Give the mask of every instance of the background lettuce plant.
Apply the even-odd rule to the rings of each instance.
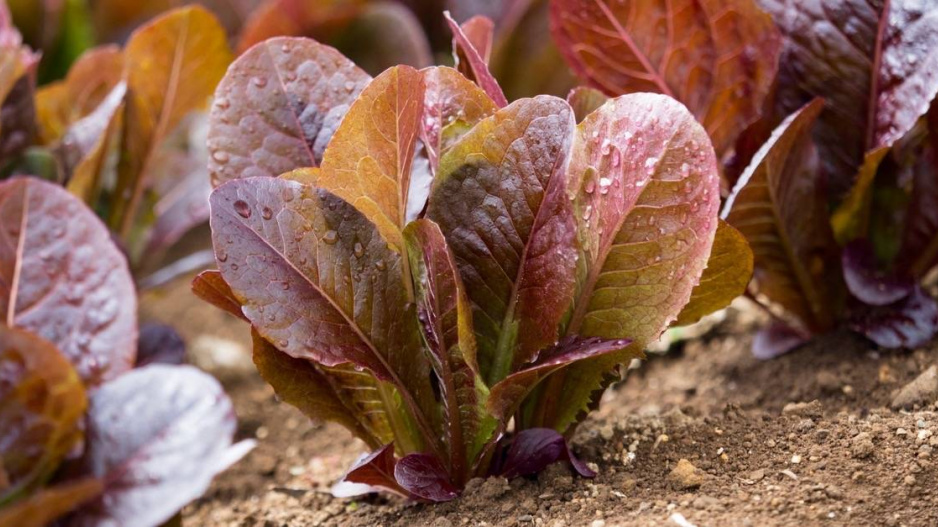
[[[772,313],[773,323],[756,337],[755,352],[765,358],[788,350],[815,334],[846,325],[886,347],[916,347],[930,340],[938,327],[938,306],[919,284],[936,264],[938,232],[935,214],[934,117],[928,117],[938,86],[934,73],[938,12],[931,4],[901,0],[872,2],[852,0],[790,2],[771,0],[693,0],[674,5],[665,1],[631,2],[551,0],[551,26],[555,40],[575,72],[610,96],[642,90],[672,94],[688,106],[707,129],[723,162],[724,193],[729,197],[720,216],[739,229],[754,251],[755,271],[749,294]]]
[[[219,270],[202,273],[193,284],[196,294],[252,324],[255,364],[280,397],[315,418],[338,421],[375,450],[350,470],[345,480],[435,502],[455,498],[468,478],[496,473],[512,476],[533,473],[554,460],[569,459],[582,475],[591,472],[571,455],[561,434],[572,430],[618,371],[677,318],[692,322],[725,300],[720,270],[727,268],[710,249],[734,246],[718,233],[719,180],[716,159],[708,135],[683,105],[664,95],[638,94],[608,100],[578,122],[570,103],[548,95],[508,102],[468,33],[451,20],[457,48],[476,83],[452,68],[395,66],[373,79],[333,48],[302,38],[272,38],[254,46],[233,62],[217,89],[210,116],[211,227]],[[517,434],[506,434],[513,420]]]
[[[137,357],[136,294],[125,259],[98,218],[75,197],[57,185],[32,178],[15,178],[0,183],[0,316],[0,526],[41,527],[61,518],[69,525],[160,525],[205,491],[212,477],[240,458],[251,446],[250,442],[231,446],[236,424],[231,405],[217,381],[192,367],[157,364],[134,368]]]

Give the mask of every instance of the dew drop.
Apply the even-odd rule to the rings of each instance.
[[[262,210],[262,215],[263,219],[268,220],[272,218],[273,214],[272,210],[268,207],[264,206]]]
[[[617,167],[620,165],[621,161],[621,155],[619,150],[617,149],[613,149],[612,154],[611,162],[613,167]]]
[[[223,110],[230,108],[230,102],[228,98],[224,97],[218,97],[215,101],[216,108]]]
[[[322,239],[327,244],[331,245],[335,244],[338,239],[338,233],[334,230],[328,230],[324,235]]]
[[[237,213],[244,218],[249,218],[252,214],[251,210],[249,206],[245,201],[241,200],[234,201],[234,208]]]
[[[283,43],[281,47],[281,51],[284,53],[290,53],[292,50],[291,46],[287,43]]]
[[[346,91],[350,93],[354,91],[356,84],[352,81],[347,81],[344,86]]]
[[[281,340],[278,341],[278,345],[281,349],[285,349],[289,344],[290,343],[286,340],[281,339]]]
[[[267,85],[268,81],[266,77],[258,76],[252,79],[252,84],[258,88],[263,88]]]
[[[212,153],[212,159],[220,164],[224,164],[229,161],[229,157],[228,153],[220,150],[219,150]]]
[[[593,178],[589,178],[585,184],[584,189],[587,194],[591,194],[594,192],[595,188],[595,181]]]
[[[649,176],[653,175],[657,167],[659,160],[657,157],[650,157],[646,159],[644,166],[646,172]]]
[[[385,260],[380,259],[375,262],[375,266],[379,271],[383,271],[386,269],[386,265],[384,261]]]
[[[360,242],[357,242],[354,244],[353,251],[356,258],[361,258],[364,254],[364,248]]]
[[[593,206],[591,205],[587,205],[583,213],[583,220],[589,220],[590,217],[592,212]]]

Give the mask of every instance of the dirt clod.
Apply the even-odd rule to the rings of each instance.
[[[696,467],[686,459],[681,458],[677,463],[668,476],[668,480],[674,488],[681,490],[690,490],[695,489],[701,486],[704,479],[702,475],[698,472]]]

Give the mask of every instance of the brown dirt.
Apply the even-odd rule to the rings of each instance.
[[[364,445],[335,425],[308,422],[297,410],[277,402],[271,390],[255,375],[249,363],[246,326],[191,299],[183,281],[158,296],[148,295],[143,302],[144,317],[174,323],[191,344],[194,360],[220,377],[233,398],[240,418],[239,435],[258,438],[257,449],[217,479],[207,495],[184,511],[188,526],[288,527],[322,525],[364,526],[559,525],[688,525],[890,525],[929,526],[938,524],[935,448],[938,444],[938,405],[900,413],[887,408],[894,393],[938,360],[938,343],[912,352],[879,352],[863,340],[846,334],[830,335],[797,352],[766,363],[755,360],[748,352],[755,317],[749,311],[731,311],[728,320],[704,337],[674,347],[667,355],[654,357],[608,394],[601,409],[579,428],[573,442],[578,455],[599,467],[597,479],[577,479],[559,465],[533,479],[473,481],[460,500],[431,507],[377,495],[357,500],[331,498],[327,488],[361,452]],[[683,458],[696,470],[668,477]],[[816,402],[785,410],[787,404]]]

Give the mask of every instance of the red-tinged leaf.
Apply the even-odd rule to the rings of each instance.
[[[491,19],[483,15],[475,15],[459,25],[470,46],[475,49],[482,62],[488,65],[492,49],[494,29],[494,23]],[[470,60],[455,37],[453,43],[453,55],[455,59],[456,69],[467,78],[473,81],[477,81]]]
[[[583,78],[610,95],[638,92],[655,92],[672,96],[684,103],[706,128],[717,151],[722,153],[730,148],[739,132],[758,117],[775,75],[780,43],[778,33],[770,17],[759,8],[755,0],[632,0],[617,2],[609,0],[551,0],[551,33],[571,67]]]
[[[337,422],[362,440],[372,448],[378,448],[394,439],[382,397],[382,389],[374,378],[364,372],[357,372],[350,368],[332,371],[307,360],[293,358],[278,350],[252,330],[254,346],[253,360],[260,374],[274,389],[281,400],[297,408],[312,419]]]
[[[448,150],[479,121],[495,113],[497,108],[489,96],[476,85],[452,68],[442,67],[431,67],[421,71],[426,86],[421,133],[421,139],[427,150],[431,168],[434,173],[438,170],[439,158]]]
[[[274,37],[309,37],[325,42],[338,33],[356,17],[360,11],[360,2],[342,2],[311,0],[266,0],[259,3],[245,22],[238,41],[238,51],[241,55],[254,46]]]
[[[349,364],[368,370],[381,379],[394,384],[416,421],[424,438],[437,438],[438,409],[431,385],[429,361],[421,349],[414,307],[408,304],[407,292],[402,279],[403,261],[362,213],[329,192],[279,178],[251,178],[227,183],[213,191],[211,227],[219,270],[258,333],[280,350],[295,358],[312,360],[327,367]]]
[[[187,6],[170,11],[134,31],[125,48],[125,76],[129,92],[124,128],[124,135],[116,194],[127,198],[114,200],[109,222],[126,242],[136,219],[144,193],[158,176],[154,166],[155,152],[170,133],[193,111],[204,109],[232,59],[224,29],[210,12],[199,6]]]
[[[610,379],[609,374],[619,365],[641,356],[645,346],[659,337],[687,303],[709,259],[717,225],[716,213],[719,206],[719,178],[715,154],[706,133],[684,106],[669,97],[655,94],[631,94],[611,100],[578,125],[569,167],[571,193],[576,201],[580,248],[576,293],[566,334],[607,339],[631,338],[633,343],[622,351],[583,361],[553,375],[536,406],[549,415],[537,415],[527,427],[547,427],[562,431],[571,426]]]
[[[0,506],[27,495],[45,483],[62,461],[82,441],[81,420],[87,405],[84,387],[71,364],[51,343],[30,333],[0,324],[0,467],[7,484],[0,487]]]
[[[938,163],[938,126],[934,125],[930,132],[932,144],[926,150],[913,168],[911,197],[907,209],[901,247],[899,254],[900,266],[916,277],[923,277],[938,264],[938,175],[935,170]]]
[[[40,490],[23,500],[0,509],[0,525],[20,527],[46,527],[75,509],[97,497],[103,490],[103,483],[95,478],[84,478],[48,487]]]
[[[573,108],[577,123],[581,122],[591,113],[599,108],[609,100],[607,96],[597,89],[582,86],[575,88],[569,92],[566,99],[569,105]]]
[[[552,373],[582,360],[604,356],[626,348],[632,341],[628,339],[619,339],[609,340],[596,337],[586,338],[568,336],[554,345],[539,352],[535,361],[512,374],[492,387],[488,402],[488,409],[498,420],[506,421],[517,411],[522,401],[535,387],[543,379]]]
[[[522,364],[531,360],[539,350],[557,341],[559,325],[573,297],[576,262],[576,222],[571,203],[566,194],[567,180],[564,171],[574,128],[573,115],[568,105],[557,97],[542,96],[519,100],[479,123],[442,157],[426,215],[439,225],[455,257],[473,307],[477,339],[479,368],[488,385],[492,385]]]
[[[138,368],[152,364],[163,364],[176,365],[183,364],[186,360],[186,346],[185,342],[176,330],[171,326],[164,324],[152,322],[147,322],[140,325],[136,363],[134,367]]]
[[[762,328],[755,334],[752,345],[752,353],[757,359],[768,360],[790,352],[806,343],[810,337],[802,330],[798,330],[786,324],[777,321],[772,323],[767,327]]]
[[[838,276],[836,269],[830,269],[831,251],[836,247],[828,221],[827,202],[821,191],[816,171],[816,158],[810,135],[811,128],[821,111],[824,102],[816,99],[778,125],[767,143],[762,147],[737,183],[722,212],[723,219],[741,231],[749,242],[755,257],[754,289],[798,319],[799,323],[814,331],[829,329],[833,323],[833,306],[840,285],[830,278]]]
[[[844,246],[853,240],[869,235],[871,208],[874,189],[874,182],[879,167],[889,150],[888,148],[879,148],[867,153],[852,188],[831,215],[830,220],[834,236],[840,246]]]
[[[0,106],[0,156],[0,162],[5,162],[19,155],[34,142],[36,133],[34,95],[35,87],[35,81],[33,72],[27,72],[15,82]]]
[[[419,453],[406,455],[395,465],[394,474],[398,484],[414,498],[431,502],[443,502],[450,501],[458,497],[459,492],[450,479],[443,464],[433,455]]]
[[[344,27],[337,31],[334,36],[326,40],[363,69],[371,74],[376,75],[393,66],[406,65],[416,68],[424,68],[433,64],[433,58],[429,43],[420,22],[411,10],[397,2],[382,1],[362,2],[359,13]],[[317,38],[316,34],[306,34]],[[312,0],[315,4],[319,0]]]
[[[897,302],[911,294],[915,283],[911,276],[904,275],[893,271],[884,270],[877,264],[872,245],[865,239],[860,239],[852,242],[845,247],[842,253],[842,264],[844,280],[849,292],[858,299],[866,304],[876,306],[883,306]]]
[[[211,112],[208,143],[211,154],[209,169],[215,186],[233,179],[258,176],[276,176],[297,168],[319,166],[326,147],[352,103],[371,78],[334,49],[308,39],[294,38],[275,38],[254,46],[236,60],[218,86]]]
[[[500,86],[489,70],[486,62],[459,25],[450,17],[448,12],[443,13],[453,34],[454,44],[457,50],[457,56],[463,55],[475,81],[491,98],[499,108],[505,107],[508,103]]]
[[[205,492],[213,477],[241,458],[254,445],[249,440],[232,446],[236,423],[231,404],[214,378],[190,366],[153,365],[131,371],[104,385],[91,395],[87,426],[87,448],[85,457],[88,473],[104,482],[103,494],[75,514],[70,524],[75,526],[118,525],[158,525],[169,519],[185,505]]]
[[[415,285],[417,312],[432,365],[437,377],[443,402],[444,422],[448,423],[445,443],[449,451],[448,470],[458,485],[464,484],[463,477],[467,472],[468,465],[492,434],[496,424],[484,411],[488,390],[479,375],[472,318],[472,309],[454,259],[438,226],[430,220],[420,219],[411,224],[403,231]]]
[[[127,88],[125,83],[119,82],[92,112],[72,124],[65,132],[57,149],[57,153],[65,173],[68,190],[90,205],[94,204],[99,191],[99,180],[108,150],[108,146],[122,123],[122,116]]]
[[[194,278],[191,286],[194,294],[203,300],[216,307],[248,322],[247,317],[243,314],[241,305],[222,276],[220,271],[214,270],[208,270],[202,272]]]
[[[63,136],[70,126],[95,111],[122,80],[124,65],[122,51],[115,45],[106,45],[85,51],[70,68],[66,78],[62,81],[47,85],[39,89],[36,96],[37,119],[39,127],[39,139],[44,144],[52,144]]]
[[[536,474],[544,470],[547,466],[560,461],[567,461],[580,476],[588,478],[596,477],[596,473],[574,455],[570,449],[566,439],[556,430],[545,428],[532,428],[520,431],[512,440],[501,469],[501,475],[509,479]]]
[[[406,223],[412,219],[407,214],[407,210],[422,210],[427,195],[412,192],[411,170],[414,153],[421,127],[425,87],[422,74],[407,66],[397,66],[386,71],[372,81],[361,93],[352,105],[326,149],[316,185],[349,202],[377,227],[382,236],[396,248],[402,248],[401,231]],[[420,203],[420,207],[411,205],[412,201]]]
[[[912,0],[869,1],[865,0],[809,0],[794,2],[787,0],[763,0],[762,4],[774,17],[786,40],[779,71],[779,104],[786,114],[814,97],[824,97],[827,104],[814,133],[832,192],[839,197],[849,188],[866,152],[879,147],[889,147],[908,132],[927,111],[938,89],[938,5]]]
[[[687,325],[695,323],[705,316],[726,307],[737,297],[744,294],[753,274],[754,255],[742,233],[724,221],[720,220],[716,232],[710,257],[698,283],[693,290],[690,299],[675,320],[674,325]]]
[[[332,489],[333,495],[340,498],[351,497],[382,490],[390,491],[406,497],[410,494],[400,486],[395,478],[394,472],[397,461],[394,456],[394,444],[388,444],[371,453],[363,455],[356,461],[346,474]]]
[[[882,306],[870,306],[856,314],[849,322],[850,327],[855,331],[862,334],[884,348],[916,348],[928,344],[938,331],[938,304],[924,289],[916,285],[908,296],[893,304]]]
[[[87,386],[94,387],[132,368],[136,350],[137,332],[135,287],[124,257],[99,219],[76,198],[57,185],[30,178],[14,178],[0,184],[0,252],[0,320],[10,326],[29,330],[52,342],[68,357]]]

